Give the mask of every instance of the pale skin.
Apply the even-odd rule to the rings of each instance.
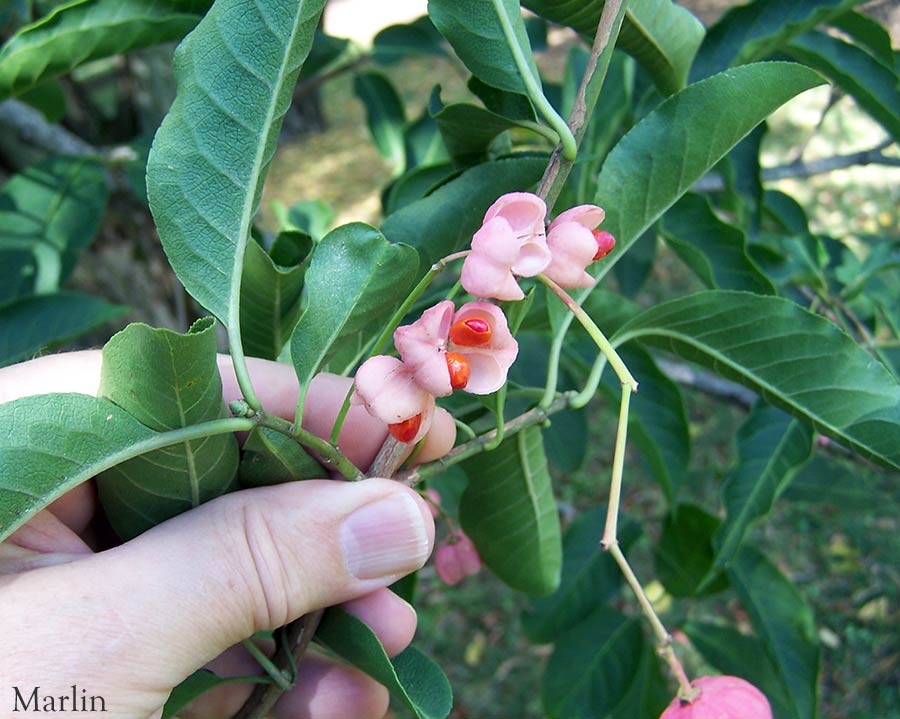
[[[70,695],[72,685],[105,699],[109,719],[158,718],[173,686],[204,665],[223,675],[259,674],[259,666],[238,643],[257,631],[275,628],[319,608],[341,604],[372,627],[392,656],[409,645],[416,627],[415,609],[384,587],[421,566],[433,547],[434,527],[428,506],[414,491],[382,478],[353,483],[314,480],[235,492],[187,512],[126,543],[113,547],[99,546],[94,527],[99,508],[93,483],[86,483],[65,495],[0,545],[0,631],[4,649],[0,659],[0,714],[12,709],[14,685],[27,694],[40,685],[40,695]],[[360,672],[311,652],[303,658],[296,687],[281,697],[273,714],[280,719],[377,719],[387,713],[388,691]],[[100,379],[100,352],[86,351],[44,357],[0,370],[0,402],[51,391],[96,394]],[[254,359],[248,368],[265,410],[292,419],[298,389],[292,367]],[[326,438],[350,383],[346,378],[318,376],[308,392],[304,421],[306,428]],[[385,426],[355,406],[346,419],[339,448],[363,469],[373,460],[386,434]],[[387,567],[361,564],[344,539],[345,520],[365,508],[368,532],[399,537]],[[235,683],[205,695],[181,715],[188,719],[232,717],[248,697],[253,685]],[[439,409],[417,462],[435,460],[451,449],[456,435],[452,417]],[[241,398],[228,357],[219,357],[225,402]],[[381,521],[381,507],[411,508],[401,537],[389,510]]]

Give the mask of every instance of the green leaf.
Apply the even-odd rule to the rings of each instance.
[[[200,669],[189,676],[173,689],[163,709],[161,719],[172,719],[178,716],[179,712],[201,695],[216,688],[227,684],[243,682],[248,683],[269,683],[269,678],[260,676],[254,677],[220,677],[207,669]]]
[[[309,254],[312,248],[307,236],[297,233],[292,237],[297,241],[292,243],[290,237],[280,236],[282,245],[291,244],[296,245],[293,259],[300,261],[292,266],[279,266],[267,252],[256,242],[248,243],[244,264],[240,293],[241,334],[246,355],[275,360],[279,356],[283,347],[288,340],[300,314],[300,302]],[[280,254],[288,254],[288,248],[279,247]]]
[[[622,574],[612,557],[600,546],[606,515],[605,508],[596,508],[579,516],[566,531],[563,540],[563,563],[559,587],[552,595],[531,599],[522,616],[522,628],[529,640],[535,643],[553,643],[561,633],[587,618],[596,607],[612,601],[619,593],[622,583]],[[621,522],[619,532],[619,542],[625,551],[639,537],[640,529],[635,522]]]
[[[448,55],[443,46],[443,38],[426,15],[406,24],[400,24],[388,26],[379,32],[373,39],[373,61],[382,64],[389,64],[415,56],[435,56],[442,57]]]
[[[653,475],[662,488],[670,505],[674,504],[687,475],[691,452],[690,428],[683,398],[679,386],[661,371],[648,353],[634,346],[620,349],[620,355],[640,385],[639,392],[631,398],[629,423],[629,435],[647,462]],[[603,385],[611,402],[621,398],[621,384],[612,371],[606,371]]]
[[[790,3],[779,0],[757,0],[728,10],[708,31],[691,70],[692,81],[704,78],[733,65],[738,65],[769,57],[794,37],[803,34],[817,25],[839,16],[860,3],[864,0],[794,0]]]
[[[0,50],[0,98],[20,94],[48,79],[67,72],[82,63],[159,43],[178,40],[195,25],[210,5],[210,0],[157,0],[151,3],[140,0],[74,0],[60,5],[40,20],[19,30]]]
[[[747,611],[783,686],[795,716],[799,719],[815,719],[817,710],[816,688],[819,663],[819,650],[812,611],[796,587],[761,552],[745,546],[728,573],[742,604]]]
[[[185,439],[252,428],[252,420],[235,419],[194,428],[189,432],[154,433],[122,409],[107,400],[80,394],[50,394],[32,396],[0,404],[0,542],[56,499],[83,482],[119,463],[149,451],[168,446]]]
[[[760,393],[768,402],[813,425],[819,431],[854,449],[864,456],[891,467],[900,468],[900,386],[884,367],[830,322],[785,299],[727,291],[707,291],[657,305],[631,321],[614,336],[614,345],[639,338],[701,364]]]
[[[859,12],[850,11],[830,20],[830,24],[840,30],[853,39],[856,45],[863,48],[889,69],[896,69],[891,37],[887,29],[874,18]]]
[[[562,552],[559,521],[540,429],[536,427],[530,427],[506,440],[495,450],[483,453],[465,461],[462,465],[470,480],[461,500],[460,519],[462,527],[476,545],[483,561],[497,576],[514,589],[533,595],[545,595],[554,591],[559,584],[562,561]]]
[[[876,480],[876,475],[870,471],[863,471],[858,462],[840,461],[830,457],[815,455],[793,477],[781,496],[786,500],[813,503],[829,504],[844,512],[867,512],[873,507],[895,507],[898,500],[888,492],[881,490]]]
[[[307,479],[328,477],[328,471],[324,468],[298,444],[283,434],[270,429],[258,427],[251,432],[244,443],[239,469],[239,480],[242,487],[265,486]]]
[[[407,169],[418,168],[422,166],[432,166],[449,161],[449,155],[442,139],[437,123],[430,115],[426,106],[417,119],[407,124],[404,131],[405,161]]]
[[[10,179],[0,192],[0,265],[4,281],[0,288],[0,304],[30,292],[45,293],[56,291],[71,273],[81,252],[93,241],[106,208],[108,193],[103,168],[96,162],[82,158],[51,157],[27,168]]]
[[[490,145],[498,135],[518,125],[515,121],[475,105],[463,103],[455,103],[435,108],[433,116],[437,123],[444,143],[451,157],[460,164],[473,164],[484,159]]]
[[[300,382],[300,407],[310,380],[346,341],[362,347],[366,340],[373,340],[380,331],[382,324],[406,295],[414,282],[417,266],[417,255],[409,246],[389,243],[376,229],[362,223],[352,223],[335,229],[320,241],[314,250],[306,279],[308,303],[291,336],[291,357]]]
[[[404,133],[406,122],[403,103],[390,81],[382,73],[370,71],[356,74],[353,83],[354,93],[362,102],[366,110],[367,124],[375,147],[381,156],[391,163],[397,175],[405,170],[405,150]]]
[[[709,623],[689,622],[683,628],[694,646],[708,662],[725,674],[744,678],[762,691],[770,702],[775,717],[779,719],[798,719],[798,715],[788,699],[785,687],[759,639],[741,633],[733,628]]]
[[[505,158],[475,166],[442,185],[428,196],[390,215],[382,224],[382,231],[391,242],[408,244],[420,251],[420,275],[442,257],[468,246],[474,234],[481,225],[486,210],[502,193],[529,190],[540,180],[547,163],[546,156],[524,155]]]
[[[622,49],[637,59],[648,72],[663,93],[669,94],[684,87],[693,58],[704,36],[704,26],[688,10],[668,0],[629,0],[617,44]],[[596,32],[604,2],[600,0],[587,0],[583,2],[572,2],[568,0],[524,0],[523,5],[534,12],[556,23],[568,25],[592,38]]]
[[[678,506],[677,510],[666,517],[661,537],[654,549],[654,555],[657,574],[668,592],[675,597],[688,597],[706,593],[713,593],[727,588],[727,581],[720,574],[704,582],[711,572],[714,556],[712,538],[722,522],[696,505],[686,504]]]
[[[770,512],[776,500],[797,472],[810,458],[812,451],[812,432],[809,426],[775,408],[758,403],[737,433],[738,463],[722,486],[722,499],[728,515],[715,537],[716,554],[715,563],[719,568],[727,566],[738,552],[748,531],[754,523]]]
[[[771,62],[744,66],[730,70],[687,87],[666,100],[627,133],[608,155],[599,176],[596,203],[604,207],[607,212],[603,227],[617,238],[616,248],[599,266],[605,271],[670,207],[762,120],[790,98],[823,82],[817,74],[805,67],[791,63]]]
[[[311,237],[317,241],[323,237],[334,220],[334,211],[326,202],[319,200],[309,200],[294,203],[289,208],[278,202],[273,203],[273,210],[278,218],[282,232],[298,231]],[[273,249],[271,253],[277,264],[289,266],[297,263],[297,259],[287,262],[277,258]]]
[[[864,50],[852,44],[822,32],[811,32],[792,40],[785,49],[788,54],[818,71],[836,85],[854,97],[858,104],[883,126],[895,141],[900,141],[900,78],[893,67],[887,67]]]
[[[448,162],[438,164],[421,166],[409,171],[393,183],[386,193],[384,201],[384,212],[388,216],[423,198],[435,190],[439,186],[460,172]]]
[[[45,348],[60,345],[104,324],[118,320],[127,312],[127,308],[110,304],[98,298],[72,291],[63,291],[58,293],[23,297],[0,308],[0,367],[31,358]]]
[[[430,18],[439,31],[451,44],[459,57],[472,73],[485,83],[505,91],[529,96],[528,83],[534,83],[540,89],[540,78],[530,45],[519,5],[515,0],[491,0],[487,2],[476,0],[429,0],[428,8]]]
[[[425,655],[413,647],[409,647],[394,658],[389,658],[375,633],[363,622],[339,607],[331,607],[325,613],[314,637],[340,657],[387,687],[394,699],[413,712],[418,719],[445,719],[452,707],[452,693],[450,685],[439,666]]]
[[[600,606],[585,620],[558,637],[543,678],[541,695],[544,708],[549,719],[595,719],[608,716],[626,697],[629,687],[639,672],[644,652],[644,637],[637,617],[629,618],[610,607]]]
[[[155,329],[142,324],[132,324],[112,338],[103,349],[100,394],[124,409],[146,426],[156,431],[182,429],[207,421],[226,418],[227,414],[222,398],[222,385],[217,366],[215,322],[209,317],[200,320],[184,335],[163,329]],[[106,472],[97,479],[99,495],[112,525],[122,539],[128,539],[165,520],[224,493],[232,486],[238,466],[238,447],[234,435],[222,435],[190,441],[133,459]]]
[[[631,250],[616,263],[613,270],[618,286],[625,297],[634,298],[651,275],[656,259],[658,247],[658,232],[656,226],[652,226],[632,244]]]
[[[300,68],[311,47],[324,0],[309,0],[248,3],[237,0],[219,0],[176,51],[175,71],[178,82],[178,95],[155,137],[147,165],[148,201],[171,265],[189,293],[227,326],[233,346],[239,343],[239,303],[244,253],[264,180]]]
[[[774,294],[775,288],[747,254],[747,241],[745,233],[737,226],[727,223],[719,218],[706,198],[694,193],[688,193],[666,212],[661,223],[662,234],[673,249],[698,276],[708,288],[743,290],[760,294]]]

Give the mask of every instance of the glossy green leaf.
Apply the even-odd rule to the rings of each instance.
[[[758,404],[744,422],[737,435],[738,464],[728,477],[722,487],[722,499],[727,513],[726,518],[715,537],[717,567],[726,567],[738,552],[747,533],[753,524],[771,511],[775,501],[784,490],[795,474],[808,460],[812,451],[813,435],[809,426],[777,409],[764,404]]]
[[[266,676],[249,677],[220,677],[208,670],[200,669],[189,676],[173,689],[163,709],[161,719],[172,719],[178,716],[179,712],[189,704],[203,694],[221,686],[234,683],[267,683],[271,680]]]
[[[326,71],[336,65],[337,61],[350,54],[353,44],[351,40],[332,36],[320,31],[316,31],[312,46],[300,72],[299,80],[303,82],[322,77]]]
[[[633,299],[644,285],[651,275],[656,260],[659,243],[657,227],[653,226],[646,231],[632,246],[629,252],[619,259],[613,269],[618,286],[624,296]]]
[[[783,229],[788,234],[804,235],[809,233],[809,225],[807,216],[801,205],[791,196],[776,190],[765,190],[763,198],[763,208],[768,217],[775,220]]]
[[[442,184],[460,172],[449,161],[437,164],[418,167],[408,172],[394,182],[385,194],[384,203],[384,212],[388,216],[423,198],[435,190]]]
[[[718,217],[707,199],[699,194],[688,193],[666,212],[660,224],[663,235],[670,246],[698,276],[708,288],[743,290],[760,294],[774,294],[775,288],[747,254],[745,233],[737,226],[727,223]]]
[[[612,557],[600,546],[606,515],[606,508],[596,508],[579,516],[566,531],[563,540],[563,563],[559,587],[553,594],[545,597],[532,598],[522,615],[522,627],[529,640],[535,643],[553,643],[563,631],[573,627],[590,615],[596,607],[612,601],[618,594],[622,585],[622,574]],[[640,528],[635,522],[621,522],[619,534],[620,545],[626,550],[640,534]]]
[[[504,158],[470,168],[457,177],[445,183],[428,196],[403,208],[389,216],[382,225],[382,231],[391,242],[408,244],[419,250],[421,275],[435,262],[447,255],[468,246],[474,234],[481,225],[486,210],[499,196],[508,192],[531,190],[540,179],[547,164],[547,156],[524,155]]]
[[[382,64],[390,64],[416,55],[433,56],[446,56],[447,53],[443,46],[443,38],[426,15],[406,24],[400,24],[388,26],[377,33],[372,42],[373,56],[373,61]]]
[[[720,520],[696,505],[686,504],[680,506],[666,517],[660,539],[654,549],[656,572],[668,592],[675,597],[686,597],[721,591],[727,587],[727,580],[720,576],[706,580],[711,571],[714,559],[713,536],[721,524]]]
[[[469,482],[460,504],[460,520],[462,527],[476,545],[483,561],[497,576],[514,589],[533,595],[545,595],[554,591],[559,584],[562,561],[562,550],[559,521],[540,429],[536,427],[530,427],[506,440],[495,450],[477,455],[463,463]]]
[[[900,140],[900,78],[893,67],[887,67],[864,50],[850,43],[822,32],[811,32],[792,40],[786,48],[788,54],[820,72],[833,83],[854,97],[858,104],[883,126],[895,141]]]
[[[607,209],[603,228],[617,237],[616,249],[598,266],[604,272],[667,210],[761,121],[790,98],[822,82],[817,74],[805,67],[791,63],[772,62],[754,64],[732,69],[688,87],[664,101],[621,139],[604,162],[598,181],[596,203]]]
[[[631,413],[629,419],[629,435],[647,462],[653,475],[662,488],[670,505],[674,504],[687,475],[691,452],[691,443],[689,423],[683,397],[677,384],[661,371],[648,353],[638,347],[625,347],[620,350],[620,355],[640,385],[639,392],[631,398]],[[604,374],[604,384],[610,402],[618,402],[621,396],[621,384],[613,372],[607,370]]]
[[[528,83],[539,89],[541,85],[539,73],[535,63],[518,2],[514,0],[491,0],[487,2],[476,0],[429,0],[428,9],[432,22],[453,47],[459,57],[472,73],[485,83],[502,90],[528,96]]]
[[[240,485],[244,487],[264,486],[308,479],[329,477],[328,471],[324,468],[299,445],[290,438],[279,432],[265,428],[255,428],[243,443],[241,459],[238,472]]]
[[[746,4],[731,8],[708,31],[691,70],[692,81],[707,77],[728,67],[767,58],[793,38],[806,32],[819,24],[841,15],[864,0],[794,0],[786,3],[781,0],[756,0]]]
[[[557,637],[553,654],[549,658],[543,680],[541,693],[544,709],[549,719],[595,719],[608,716],[625,698],[630,685],[638,674],[641,665],[645,640],[637,617],[629,618],[610,607],[600,606],[587,619]]]
[[[452,690],[440,667],[425,655],[413,647],[409,647],[393,658],[389,658],[375,633],[363,622],[339,607],[331,607],[325,613],[314,638],[342,658],[388,688],[393,699],[406,707],[419,719],[445,719],[452,707]]]
[[[45,348],[60,345],[104,324],[121,318],[129,309],[110,304],[101,299],[73,291],[63,291],[51,294],[26,296],[0,307],[0,366],[4,366],[33,357]]]
[[[514,120],[537,121],[537,117],[534,108],[529,100],[521,95],[496,88],[483,82],[477,76],[472,75],[467,82],[467,87],[484,105],[487,109],[494,113]]]
[[[418,118],[408,123],[404,132],[404,140],[407,169],[438,165],[449,160],[449,155],[443,141],[437,124],[425,107]]]
[[[799,719],[815,719],[817,711],[817,696],[816,689],[819,664],[819,650],[813,614],[805,599],[798,590],[761,552],[745,546],[728,573],[742,604],[747,611],[782,684],[795,716]]]
[[[644,66],[662,92],[669,94],[684,87],[693,58],[704,36],[704,26],[688,10],[669,0],[629,0],[617,44]],[[600,0],[590,0],[575,2],[568,0],[524,0],[523,5],[534,12],[556,23],[567,25],[592,38],[595,34],[604,2]]]
[[[890,33],[877,19],[860,12],[850,11],[830,20],[830,24],[850,37],[858,46],[863,48],[885,66],[891,69],[896,69],[896,66]]]
[[[367,124],[375,147],[381,156],[391,163],[397,173],[401,173],[405,166],[405,152],[404,131],[406,122],[403,103],[390,81],[382,73],[370,71],[356,74],[353,83],[354,93],[362,102],[366,111]]]
[[[437,123],[444,143],[451,157],[460,164],[472,164],[484,159],[491,144],[498,135],[517,126],[516,122],[508,118],[472,104],[462,103],[452,103],[435,110],[433,116]]]
[[[81,252],[93,241],[106,208],[108,194],[103,167],[92,160],[81,158],[51,157],[27,168],[10,179],[0,192],[0,270],[6,281],[0,287],[0,304],[29,292],[46,293],[56,291],[72,271]]]
[[[52,502],[79,484],[120,463],[146,452],[168,446],[185,439],[185,432],[154,433],[125,411],[107,400],[80,394],[49,394],[30,396],[0,405],[0,541]],[[193,430],[193,438],[251,428],[252,420],[234,419],[211,427],[205,424]]]
[[[104,347],[99,394],[127,411],[144,425],[156,431],[177,430],[203,422],[225,418],[227,414],[222,398],[222,384],[217,366],[215,322],[209,317],[198,321],[186,335],[134,323],[113,337]],[[238,446],[234,435],[220,435],[190,441],[132,459],[106,472],[97,479],[100,497],[112,526],[122,539],[128,539],[165,520],[224,493],[233,485],[238,465]]]
[[[171,265],[189,293],[233,331],[239,326],[240,286],[245,249],[264,180],[300,68],[311,47],[324,0],[248,2],[236,0],[219,0],[176,51],[175,69],[179,94],[155,137],[147,165],[147,187],[150,207]],[[232,331],[232,342],[240,338]]]
[[[362,223],[352,223],[335,229],[321,240],[314,250],[306,277],[308,303],[295,328],[291,340],[291,357],[301,385],[300,398],[301,404],[309,382],[325,362],[339,351],[341,343],[349,342],[361,347],[366,339],[373,340],[381,330],[382,325],[411,288],[416,275],[417,259],[415,251],[408,246],[388,243],[376,229]]]
[[[758,638],[744,634],[731,627],[699,622],[689,622],[682,628],[695,647],[709,663],[725,674],[744,678],[762,691],[770,702],[775,717],[779,719],[797,719],[798,715],[788,698],[784,684],[766,653],[762,643]]]
[[[75,0],[61,4],[38,21],[19,30],[0,50],[0,98],[20,94],[49,78],[62,74],[85,62],[159,43],[178,40],[194,26],[210,5],[210,0],[157,0],[150,3],[139,0]]]
[[[311,244],[306,236],[296,235],[293,243],[289,237],[282,238],[282,244],[296,244],[293,260],[301,260],[293,266],[281,266],[256,242],[248,243],[244,261],[243,274],[240,291],[241,334],[246,355],[275,360],[288,340],[300,313],[300,302]],[[287,248],[279,248],[282,254],[288,254]]]
[[[631,321],[614,336],[614,345],[639,338],[703,365],[760,393],[768,402],[787,411],[864,456],[891,467],[900,468],[900,386],[881,364],[831,323],[785,299],[725,291],[707,291],[657,305]]]
[[[609,715],[609,719],[658,719],[672,697],[668,682],[662,671],[662,664],[653,646],[645,639],[638,667],[623,698]]]

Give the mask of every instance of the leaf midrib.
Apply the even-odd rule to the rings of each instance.
[[[862,442],[850,436],[846,432],[823,419],[817,414],[799,405],[780,390],[775,388],[752,372],[721,354],[685,335],[657,328],[632,330],[618,337],[614,337],[612,343],[615,348],[633,339],[637,339],[643,336],[659,336],[679,341],[700,351],[733,370],[740,376],[753,378],[756,385],[773,396],[777,397],[791,407],[854,446],[863,448],[872,455],[880,458],[892,466],[899,467],[891,460]]]

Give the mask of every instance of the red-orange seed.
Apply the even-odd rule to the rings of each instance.
[[[597,249],[596,253],[592,259],[592,261],[596,261],[606,256],[614,249],[616,242],[614,236],[609,232],[601,230],[593,230],[592,233],[597,243]]]
[[[468,384],[471,372],[471,363],[463,356],[454,352],[447,352],[445,357],[450,376],[451,384],[452,389],[464,389]]]
[[[451,326],[449,334],[450,339],[455,345],[470,347],[478,347],[490,344],[492,336],[492,332],[490,323],[484,319],[476,317],[458,321]]]
[[[398,442],[409,443],[414,439],[420,428],[422,419],[422,414],[420,413],[404,421],[388,425],[389,432]]]

